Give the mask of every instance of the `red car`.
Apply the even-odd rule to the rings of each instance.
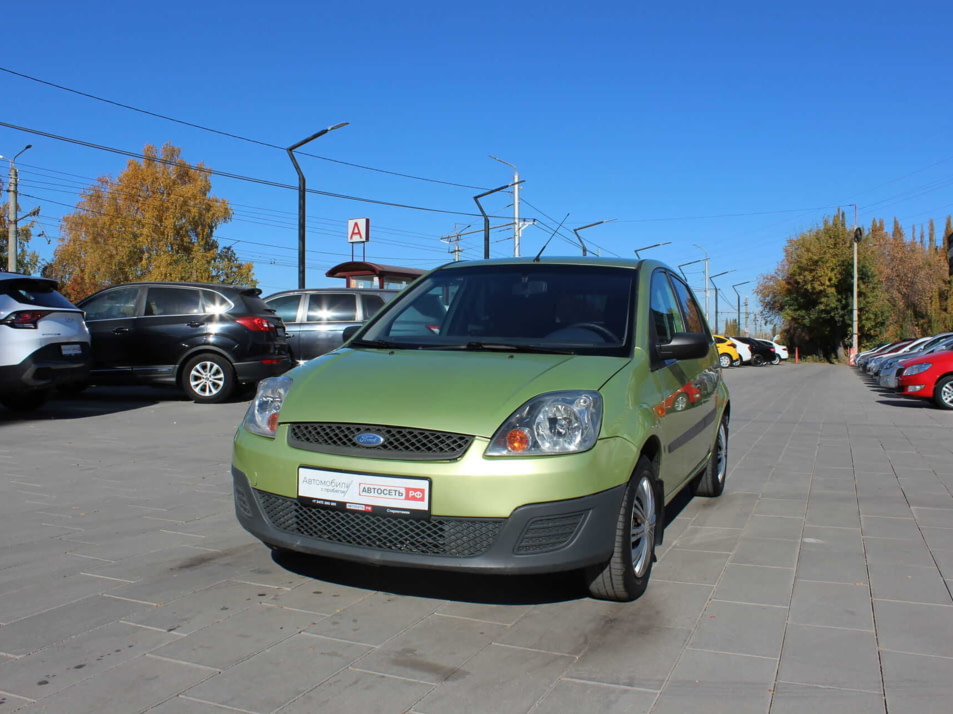
[[[953,410],[953,350],[948,350],[905,361],[898,375],[898,393],[903,396],[931,399],[942,409]]]

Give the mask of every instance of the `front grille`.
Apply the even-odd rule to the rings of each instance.
[[[572,514],[534,519],[528,523],[515,549],[516,554],[529,554],[546,552],[556,550],[569,543],[578,531],[586,513],[580,512]]]
[[[305,507],[295,499],[260,491],[254,491],[266,517],[274,527],[284,532],[329,542],[386,551],[449,557],[471,557],[483,554],[492,546],[504,523],[502,519],[434,518],[426,520],[379,516],[370,514]]]
[[[433,460],[454,460],[460,458],[473,441],[473,437],[468,435],[429,430],[362,424],[338,423],[292,423],[289,432],[289,445],[296,448],[337,455],[418,461]],[[380,446],[362,446],[353,439],[360,434],[369,432],[384,438]]]

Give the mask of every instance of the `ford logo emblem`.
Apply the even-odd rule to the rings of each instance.
[[[370,432],[365,432],[355,435],[353,440],[361,446],[370,447],[377,447],[384,443],[385,439],[381,435]]]

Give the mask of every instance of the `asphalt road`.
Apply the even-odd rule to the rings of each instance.
[[[729,481],[722,499],[679,499],[647,595],[630,605],[590,600],[572,576],[505,578],[368,568],[317,559],[277,560],[235,523],[228,470],[231,436],[248,402],[198,406],[170,391],[95,388],[75,399],[54,401],[27,419],[0,410],[0,712],[223,714],[227,712],[601,713],[770,712],[948,712],[953,698],[953,414],[876,390],[847,366],[786,364],[725,371],[733,400]]]

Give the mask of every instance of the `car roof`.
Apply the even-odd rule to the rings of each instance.
[[[105,287],[83,298],[83,301],[108,290],[121,287],[180,287],[201,288],[215,290],[229,290],[236,291],[243,295],[252,296],[260,296],[261,290],[256,287],[224,283],[210,283],[187,281],[133,281],[135,282],[119,283]]]
[[[599,256],[547,256],[543,255],[538,258],[534,257],[502,258],[481,260],[459,261],[448,263],[434,269],[439,270],[470,268],[479,265],[493,266],[506,265],[568,265],[614,267],[632,269],[661,267],[672,270],[669,266],[659,261],[644,259],[640,260],[619,258],[607,258]]]

